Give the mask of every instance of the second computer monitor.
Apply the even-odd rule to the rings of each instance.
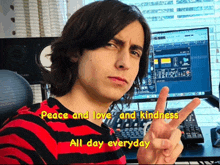
[[[152,34],[152,38],[150,50],[149,60],[148,75],[144,78],[142,88],[141,86],[141,91],[135,93],[133,98],[135,102],[149,101],[153,101],[157,99],[160,91],[164,86],[168,86],[170,90],[169,94],[168,99],[179,99],[197,97],[205,97],[212,94],[210,62],[209,39],[209,28],[196,28],[198,29],[177,30],[173,31],[161,32],[157,32]]]

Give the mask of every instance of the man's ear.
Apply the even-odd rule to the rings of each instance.
[[[79,57],[77,56],[76,52],[69,51],[68,50],[67,55],[70,59],[71,62],[74,63],[78,62],[79,61]]]

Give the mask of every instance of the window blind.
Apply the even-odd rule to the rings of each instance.
[[[67,20],[67,5],[66,0],[17,0],[13,2],[14,4],[15,17],[16,37],[43,37],[60,36],[60,34]]]

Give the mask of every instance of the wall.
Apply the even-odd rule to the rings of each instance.
[[[0,0],[0,38],[12,38],[16,36],[12,34],[15,29],[15,24],[11,19],[12,17],[13,19],[15,15],[14,10],[13,11],[10,7],[10,5],[13,5],[14,0]]]

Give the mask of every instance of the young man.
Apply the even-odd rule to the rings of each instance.
[[[52,61],[51,72],[45,75],[46,81],[51,84],[51,91],[56,97],[44,101],[40,104],[37,104],[30,107],[24,107],[18,110],[18,115],[12,118],[4,124],[0,132],[0,162],[13,164],[20,163],[33,164],[37,163],[48,164],[94,163],[117,164],[126,164],[126,159],[124,154],[119,146],[112,146],[108,145],[108,141],[119,141],[112,130],[102,123],[102,119],[97,119],[93,117],[93,112],[104,114],[107,113],[108,109],[113,109],[115,104],[119,103],[122,96],[125,102],[129,103],[134,92],[134,88],[138,88],[143,78],[146,74],[148,59],[148,52],[150,41],[150,30],[142,15],[136,8],[117,1],[105,1],[95,2],[84,7],[77,11],[68,21],[64,29],[61,37],[52,44],[52,48],[51,61]],[[150,141],[150,146],[146,149],[144,146],[139,148],[137,156],[139,163],[150,164],[169,164],[174,163],[184,147],[179,144],[181,134],[177,127],[188,115],[195,108],[199,105],[199,99],[195,99],[181,111],[179,115],[179,119],[173,120],[167,125],[162,119],[154,119],[149,131],[143,139],[145,141]],[[161,91],[155,111],[163,113],[168,92],[168,88],[164,87]],[[87,119],[73,119],[73,115],[80,114],[89,114],[84,116]],[[89,141],[94,142],[91,146],[87,144]]]

